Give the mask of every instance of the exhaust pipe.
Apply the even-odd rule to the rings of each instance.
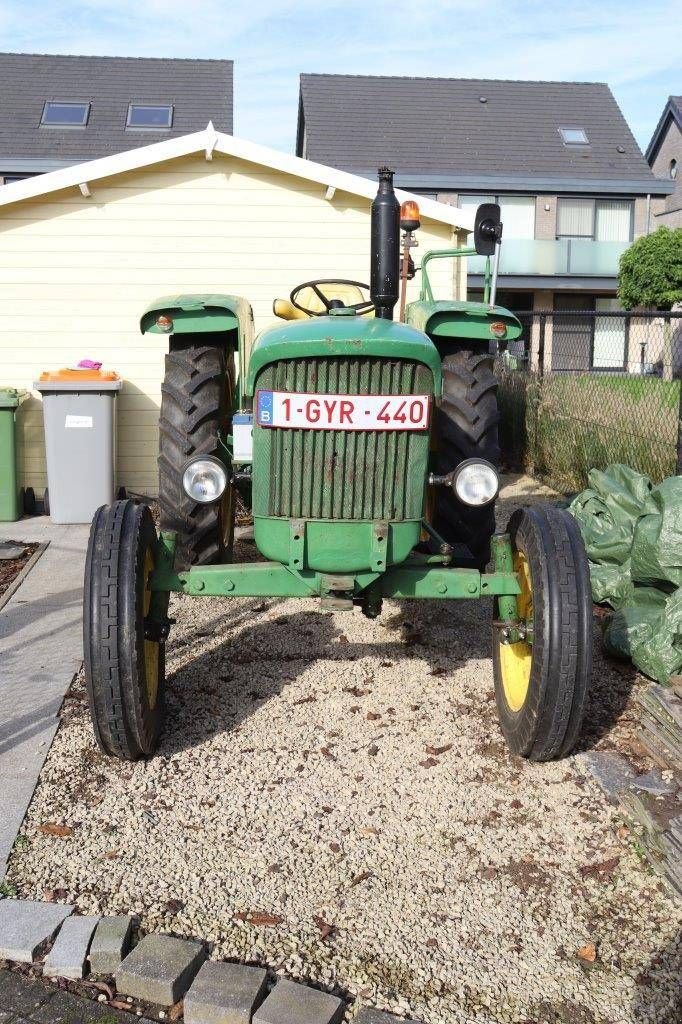
[[[393,179],[394,171],[382,166],[378,171],[379,187],[371,208],[371,247],[370,296],[375,307],[375,317],[383,319],[393,319],[393,310],[399,296],[400,205],[393,189]]]

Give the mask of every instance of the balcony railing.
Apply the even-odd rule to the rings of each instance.
[[[551,276],[618,276],[619,257],[631,243],[626,242],[598,241],[580,238],[564,238],[556,240],[509,239],[502,242],[499,271],[501,275]],[[468,269],[469,274],[483,274],[485,257],[469,256]]]

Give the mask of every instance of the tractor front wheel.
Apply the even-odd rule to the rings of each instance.
[[[581,535],[573,518],[564,510],[541,506],[515,511],[507,528],[512,542],[514,568],[520,580],[521,593],[517,599],[519,620],[528,628],[527,638],[513,643],[505,642],[499,620],[494,627],[494,676],[496,700],[501,728],[510,749],[518,755],[537,761],[557,759],[570,754],[579,736],[592,669],[592,606],[589,570]]]
[[[91,528],[86,561],[84,603],[84,649],[85,677],[95,735],[99,746],[107,754],[126,760],[136,760],[153,755],[159,741],[163,718],[165,670],[164,643],[147,638],[145,620],[149,614],[152,594],[149,585],[155,562],[156,532],[149,508],[125,499],[100,508],[95,514]]]

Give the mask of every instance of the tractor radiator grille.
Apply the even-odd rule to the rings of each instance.
[[[264,486],[254,486],[254,513],[273,517],[356,520],[413,520],[421,518],[423,510],[424,480],[427,467],[429,442],[428,434],[409,431],[330,431],[256,427],[253,451],[261,451],[266,458],[260,464]],[[433,393],[433,380],[431,370],[421,363],[398,359],[390,360],[374,357],[315,358],[281,360],[267,366],[259,376],[257,388],[308,393],[403,395]]]

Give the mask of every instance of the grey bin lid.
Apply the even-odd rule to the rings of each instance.
[[[15,409],[22,401],[28,397],[28,392],[11,388],[0,389],[0,409]]]
[[[33,384],[34,389],[42,394],[51,393],[71,393],[75,394],[88,392],[92,393],[111,392],[118,392],[122,386],[122,380],[108,381],[101,381],[85,380],[81,382],[72,379],[71,381],[38,381]]]

